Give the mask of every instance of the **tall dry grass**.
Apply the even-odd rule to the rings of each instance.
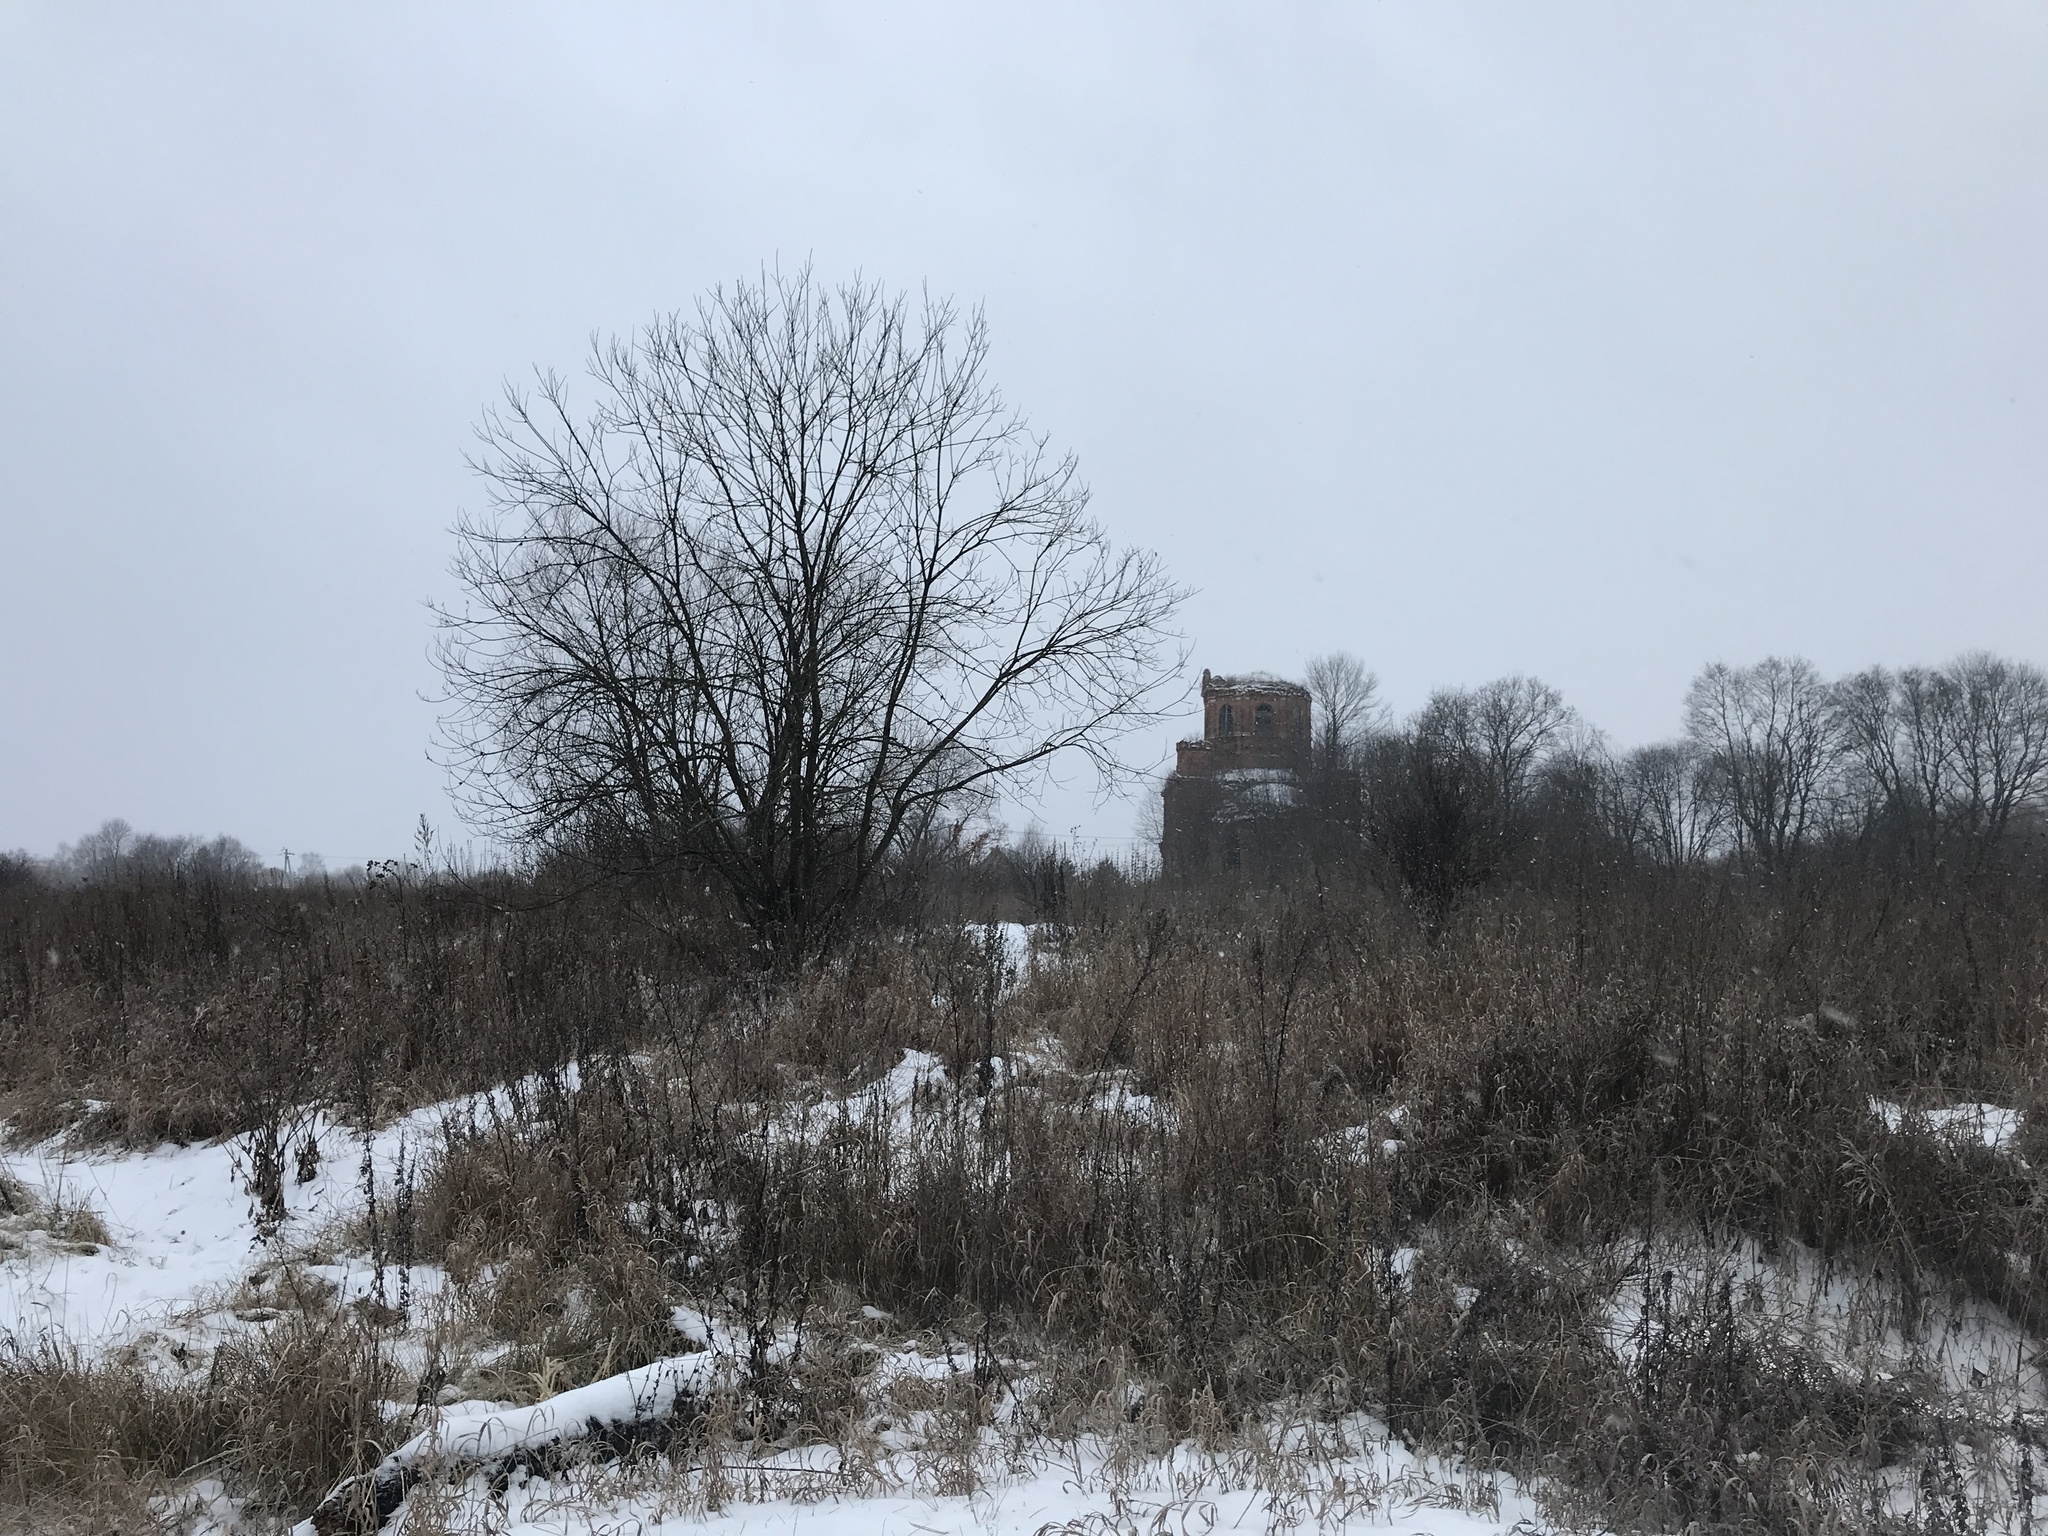
[[[1959,1428],[1952,1404],[1843,1373],[1709,1283],[1651,1286],[1632,1352],[1615,1347],[1616,1303],[1658,1233],[1802,1247],[1897,1287],[1912,1306],[1976,1296],[2039,1330],[2047,1252],[2038,1127],[2013,1156],[1882,1123],[1871,1099],[2038,1106],[2048,990],[2048,893],[2037,870],[1904,871],[1822,858],[1768,886],[1716,869],[1661,873],[1566,854],[1424,921],[1370,871],[1331,867],[1267,885],[1175,889],[1115,871],[963,878],[922,926],[877,925],[794,976],[721,969],[622,900],[552,905],[433,890],[3,898],[11,969],[0,1011],[17,1124],[47,1129],[103,1098],[97,1131],[132,1138],[245,1130],[308,1098],[361,1110],[519,1078],[522,1087],[450,1122],[417,1196],[412,1243],[470,1287],[515,1376],[564,1386],[674,1349],[668,1308],[688,1299],[767,1339],[796,1323],[825,1361],[852,1299],[960,1344],[985,1392],[1030,1361],[1032,1410],[1049,1434],[1139,1419],[1162,1435],[1213,1433],[1290,1398],[1376,1412],[1415,1440],[1557,1478],[1603,1519],[1655,1529],[1869,1529],[1871,1490],[1902,1467],[1938,1468]],[[854,1367],[771,1373],[765,1355],[748,1434],[851,1433]],[[985,933],[950,920],[1028,913],[1042,920],[1038,954],[1019,976]],[[872,1089],[913,1050],[938,1063],[894,1100]],[[135,1465],[173,1469],[144,1437]]]
[[[389,1407],[399,1379],[384,1342],[356,1316],[314,1303],[288,1312],[275,1325],[243,1333],[219,1345],[204,1366],[187,1372],[130,1355],[96,1356],[55,1341],[0,1337],[0,1504],[33,1529],[151,1529],[162,1512],[153,1502],[195,1475],[218,1476],[250,1503],[252,1516],[291,1514],[312,1506],[336,1481],[369,1469],[395,1441],[401,1427]]]

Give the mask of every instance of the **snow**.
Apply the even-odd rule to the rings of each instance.
[[[1014,975],[1022,976],[1027,969],[1032,955],[1034,930],[1032,925],[1014,922],[1003,922],[990,925],[971,923],[966,925],[967,931],[985,943],[991,931],[1000,936],[1006,965]]]
[[[928,1052],[907,1048],[898,1063],[869,1084],[843,1097],[830,1097],[818,1103],[801,1104],[781,1112],[741,1138],[743,1142],[758,1141],[770,1145],[817,1144],[845,1122],[882,1128],[893,1145],[914,1145],[919,1103],[946,1084],[948,1076],[943,1060]]]
[[[1133,1086],[1136,1074],[1127,1070],[1110,1070],[1092,1075],[1101,1083],[1092,1103],[1097,1112],[1144,1127],[1171,1127],[1178,1121],[1172,1106],[1138,1090]]]
[[[434,1469],[472,1465],[494,1470],[573,1440],[602,1435],[630,1434],[637,1426],[657,1426],[669,1420],[680,1400],[703,1396],[732,1365],[732,1358],[707,1351],[665,1359],[555,1395],[529,1408],[471,1401],[453,1405],[438,1414],[435,1424],[394,1449],[370,1475],[383,1504],[401,1494],[409,1482]],[[318,1536],[317,1513],[294,1527],[293,1536]],[[339,1508],[351,1484],[344,1484],[321,1506]]]
[[[52,1149],[4,1158],[9,1171],[33,1188],[87,1202],[101,1215],[116,1245],[87,1255],[51,1248],[18,1255],[0,1268],[0,1330],[21,1337],[51,1334],[78,1342],[129,1333],[206,1288],[234,1282],[247,1266],[253,1229],[225,1147],[205,1146],[102,1158],[69,1159]]]
[[[1752,1239],[1733,1235],[1712,1246],[1694,1237],[1671,1237],[1644,1250],[1632,1275],[1618,1287],[1610,1312],[1609,1343],[1625,1362],[1634,1359],[1642,1338],[1649,1291],[1670,1273],[1676,1298],[1710,1293],[1726,1281],[1736,1310],[1772,1338],[1810,1351],[1848,1380],[1913,1380],[1927,1392],[1969,1405],[1984,1422],[2007,1423],[2016,1407],[2034,1415],[2048,1413],[2048,1375],[2015,1319],[1982,1298],[1948,1294],[1935,1307],[1920,1304],[1891,1276],[1830,1264],[1813,1250],[1787,1239],[1768,1250]]]
[[[1034,955],[1036,929],[1033,925],[1014,922],[985,923],[969,922],[962,925],[964,933],[978,946],[988,946],[999,952],[1002,971],[1000,991],[1007,996],[1027,975]],[[935,1004],[945,1006],[944,998],[934,998]]]
[[[161,1495],[152,1501],[152,1512],[157,1526],[189,1536],[234,1536],[243,1530],[241,1501],[231,1497],[219,1479],[203,1478],[187,1485],[174,1494]]]
[[[1317,1146],[1326,1155],[1337,1161],[1363,1164],[1372,1161],[1375,1147],[1381,1157],[1394,1157],[1404,1152],[1408,1145],[1402,1138],[1379,1135],[1371,1125],[1353,1125],[1340,1128],[1318,1139]]]
[[[1133,1459],[1096,1440],[1001,1448],[989,1430],[938,1481],[973,1485],[971,1494],[933,1485],[934,1460],[902,1445],[860,1468],[843,1466],[829,1446],[768,1453],[717,1473],[717,1493],[701,1463],[600,1465],[558,1459],[570,1441],[602,1436],[614,1444],[666,1423],[682,1404],[735,1385],[743,1366],[738,1354],[711,1349],[653,1363],[522,1408],[467,1402],[442,1409],[435,1424],[399,1447],[370,1475],[395,1534],[413,1529],[415,1507],[427,1505],[421,1525],[581,1536],[602,1531],[807,1532],[1106,1532],[1164,1520],[1210,1529],[1219,1522],[1283,1529],[1310,1521],[1359,1529],[1394,1527],[1431,1536],[1473,1536],[1535,1525],[1536,1506],[1516,1485],[1408,1450],[1364,1414],[1332,1425],[1280,1425],[1263,1446],[1211,1455],[1186,1444],[1161,1457]],[[963,1370],[958,1361],[901,1349],[884,1357],[879,1377],[941,1383]],[[684,1331],[715,1337],[708,1320],[696,1314],[677,1319]],[[357,1485],[344,1484],[322,1507],[339,1507]],[[307,1517],[293,1536],[316,1536],[316,1517]],[[794,1342],[785,1336],[775,1352],[786,1356]],[[451,1520],[450,1501],[471,1518]]]
[[[2018,1110],[1985,1103],[1964,1103],[1942,1108],[1914,1108],[1874,1097],[1870,1102],[1871,1111],[1893,1134],[1916,1130],[1953,1142],[1977,1141],[1993,1152],[2008,1152],[2021,1130],[2022,1116]]]
[[[312,1124],[323,1154],[314,1178],[300,1185],[286,1169],[287,1219],[267,1243],[259,1229],[232,1142],[74,1154],[55,1141],[19,1152],[0,1152],[0,1166],[33,1190],[88,1204],[102,1219],[114,1243],[89,1254],[50,1242],[10,1253],[0,1265],[0,1334],[26,1340],[46,1338],[93,1350],[129,1341],[223,1300],[249,1273],[276,1255],[301,1247],[361,1207],[361,1138],[345,1128],[318,1118]],[[380,1198],[388,1198],[401,1146],[412,1156],[434,1136],[442,1108],[417,1112],[375,1134],[371,1145]],[[368,1262],[360,1260],[314,1268],[340,1289],[344,1300],[366,1293],[372,1282]],[[438,1274],[414,1270],[416,1289],[436,1289]]]
[[[1105,1536],[1127,1531],[1388,1530],[1422,1536],[1489,1536],[1544,1529],[1536,1503],[1512,1481],[1413,1454],[1362,1414],[1310,1434],[1280,1432],[1269,1447],[1211,1454],[1185,1444],[1163,1456],[1133,1459],[1096,1440],[1044,1446],[1037,1454],[1002,1454],[986,1434],[979,1458],[933,1477],[931,1464],[885,1454],[876,1466],[843,1467],[829,1447],[815,1446],[710,1469],[615,1466],[572,1466],[543,1475],[470,1476],[424,1500],[417,1492],[388,1527],[394,1535],[430,1529],[486,1529],[510,1536],[589,1536],[612,1531],[728,1536],[804,1533],[808,1536],[942,1536],[992,1533],[998,1536]],[[972,1488],[937,1486],[950,1478]]]
[[[1486,1536],[1537,1529],[1527,1513],[1508,1520],[1476,1510],[1392,1502],[1384,1508],[1347,1509],[1326,1526],[1308,1504],[1254,1488],[1217,1488],[1186,1496],[1167,1491],[1127,1498],[1076,1486],[1066,1477],[1045,1474],[961,1496],[889,1495],[818,1500],[794,1496],[728,1503],[717,1511],[663,1510],[657,1500],[591,1506],[574,1486],[536,1479],[521,1482],[504,1492],[502,1521],[475,1525],[510,1536],[595,1536],[616,1531],[702,1536],[955,1536],[1115,1536],[1119,1532],[1307,1529],[1386,1530],[1421,1536]],[[478,1506],[490,1499],[486,1491],[470,1487],[463,1491]],[[395,1536],[411,1527],[402,1520],[391,1527]]]

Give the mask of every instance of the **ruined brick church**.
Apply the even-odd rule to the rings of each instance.
[[[1204,669],[1201,686],[1204,720],[1203,737],[1178,742],[1176,768],[1164,783],[1162,862],[1168,873],[1191,874],[1269,860],[1291,845],[1302,810],[1311,752],[1311,699],[1305,687],[1261,674],[1219,677]]]

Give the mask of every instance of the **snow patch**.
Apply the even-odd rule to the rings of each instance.
[[[1333,1425],[1277,1427],[1258,1451],[1208,1453],[1188,1444],[1137,1462],[1098,1439],[1005,1454],[985,1439],[964,1492],[934,1484],[931,1461],[901,1449],[875,1463],[847,1468],[826,1445],[768,1453],[710,1479],[702,1471],[669,1473],[657,1466],[571,1464],[531,1475],[459,1474],[433,1506],[434,1529],[493,1530],[524,1536],[596,1536],[599,1532],[634,1531],[643,1536],[738,1536],[802,1531],[818,1536],[1110,1536],[1119,1532],[1284,1531],[1390,1529],[1406,1536],[1502,1536],[1548,1529],[1534,1498],[1512,1479],[1411,1452],[1368,1416],[1355,1414]],[[410,1506],[398,1510],[392,1531],[409,1530]]]
[[[0,1168],[37,1193],[91,1205],[106,1227],[113,1244],[88,1253],[79,1245],[42,1244],[0,1253],[0,1332],[25,1342],[46,1338],[93,1350],[106,1349],[219,1306],[250,1272],[298,1252],[363,1208],[363,1134],[318,1113],[306,1123],[321,1152],[311,1178],[301,1184],[288,1166],[283,1187],[287,1215],[275,1231],[265,1231],[244,1182],[245,1164],[236,1140],[138,1150],[70,1151],[59,1138],[19,1152],[0,1151]],[[422,1150],[438,1145],[443,1118],[509,1103],[503,1088],[415,1111],[368,1137],[368,1151],[379,1204],[388,1209],[400,1165],[417,1169]],[[314,1267],[350,1301],[374,1292],[376,1276],[367,1258]],[[407,1284],[414,1295],[437,1293],[444,1278],[434,1269],[414,1267]],[[397,1301],[399,1270],[386,1265],[387,1299]]]
[[[2023,1120],[2019,1110],[1986,1103],[1966,1103],[1940,1108],[1917,1108],[1878,1098],[1870,1099],[1870,1111],[1893,1133],[1919,1131],[1953,1143],[1977,1142],[1993,1152],[2007,1153],[2019,1135]]]

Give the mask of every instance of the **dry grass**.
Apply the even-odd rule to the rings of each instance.
[[[59,1186],[55,1191],[37,1191],[0,1168],[0,1258],[27,1246],[46,1244],[71,1253],[88,1254],[111,1244],[111,1237],[101,1217],[88,1200]]]
[[[1314,1403],[1331,1419],[1369,1409],[1416,1442],[1554,1479],[1599,1518],[1647,1529],[1863,1530],[1885,1478],[1947,1477],[1957,1436],[1993,1431],[1924,1391],[1857,1380],[1708,1283],[1655,1294],[1631,1353],[1617,1348],[1613,1321],[1649,1235],[1682,1231],[1805,1246],[1845,1271],[1880,1273],[1914,1306],[1972,1295],[2040,1326],[2048,1118],[2031,1123],[2023,1159],[1883,1127],[1870,1098],[2036,1105],[2048,1025],[2048,887],[2022,871],[1935,878],[1818,864],[1796,886],[1750,887],[1724,872],[1553,871],[1423,922],[1367,881],[1184,893],[1074,875],[1033,969],[1014,985],[979,934],[956,926],[865,935],[795,977],[723,979],[605,912],[516,914],[409,893],[352,893],[317,911],[236,910],[249,946],[204,966],[166,937],[107,971],[89,934],[176,926],[158,911],[13,909],[21,954],[62,930],[58,963],[16,976],[4,1007],[15,1099],[61,1121],[58,1062],[78,1060],[93,1094],[131,1095],[109,1135],[249,1127],[311,1097],[357,1109],[532,1073],[526,1085],[448,1126],[413,1201],[406,1257],[450,1270],[470,1327],[507,1347],[462,1388],[524,1399],[674,1351],[670,1308],[688,1301],[763,1339],[794,1324],[807,1340],[804,1369],[763,1373],[712,1439],[832,1442],[848,1465],[874,1464],[878,1419],[922,1415],[938,1481],[968,1479],[994,1404],[1030,1374],[1019,1434],[1250,1446],[1276,1403]],[[279,1508],[368,1454],[381,1395],[407,1394],[364,1325],[309,1319],[264,1336],[259,1366],[218,1363],[207,1387],[150,1386],[75,1445],[50,1427],[112,1367],[20,1354],[0,1363],[11,1407],[34,1431],[7,1463],[16,1501],[86,1494],[107,1467],[168,1479],[209,1458]],[[967,1375],[932,1402],[878,1400],[861,1305],[953,1345]],[[866,1089],[914,1049],[939,1061],[912,1097],[885,1103]],[[257,1048],[255,1022],[285,1003],[299,1033]],[[272,1403],[279,1372],[301,1384],[289,1409],[247,1418],[235,1402]]]
[[[202,1472],[221,1477],[260,1511],[293,1512],[311,1506],[334,1482],[376,1463],[397,1432],[386,1405],[398,1380],[378,1336],[353,1317],[307,1297],[270,1327],[241,1334],[219,1346],[206,1364],[185,1372],[131,1355],[99,1356],[55,1345],[0,1338],[0,1488],[17,1516],[106,1528],[102,1521],[120,1516],[116,1528],[142,1528],[153,1498]]]
[[[571,1059],[647,1030],[634,977],[677,964],[658,925],[667,914],[618,905],[603,915],[550,902],[547,891],[494,878],[477,882],[388,880],[286,888],[216,882],[11,889],[0,898],[0,1115],[16,1141],[35,1141],[63,1130],[75,1140],[142,1146],[209,1139],[271,1126],[315,1100],[376,1117]]]
[[[1040,1401],[1051,1422],[1100,1419],[1102,1374],[1046,1362],[1117,1357],[1167,1434],[1192,1433],[1196,1402],[1234,1417],[1336,1379],[1420,1440],[1564,1477],[1631,1520],[1772,1528],[1866,1522],[1869,1478],[1936,1434],[1928,1415],[1886,1393],[1834,1381],[1828,1364],[1693,1297],[1658,1325],[1656,1378],[1630,1372],[1601,1330],[1634,1235],[1679,1226],[1809,1244],[1836,1262],[1882,1269],[1922,1295],[1979,1294],[2032,1318],[2032,1276],[2048,1259],[2033,1176],[2008,1157],[1887,1132],[1868,1110],[1871,1094],[1974,1095],[2031,1103],[2031,1044],[2044,992],[2038,914],[2005,912],[1975,943],[2007,973],[1935,1062],[1926,1009],[1957,1020],[1934,966],[1846,940],[1874,914],[1853,907],[1792,918],[1681,889],[1666,903],[1614,900],[1595,929],[1537,901],[1499,900],[1433,944],[1368,896],[1347,907],[1291,892],[1080,927],[993,1011],[972,941],[876,945],[772,1001],[608,1071],[497,1142],[501,1188],[553,1189],[546,1219],[517,1243],[568,1243],[598,1208],[663,1259],[678,1287],[710,1288],[742,1315],[798,1315],[820,1287],[836,1285],[984,1350],[1029,1353],[1059,1386]],[[932,1050],[950,1071],[905,1120],[830,1106],[903,1049]],[[1409,1286],[1389,1281],[1389,1255],[1420,1244],[1426,1256]],[[1155,1100],[1160,1113],[1115,1113],[1103,1096],[1116,1087]],[[726,1241],[708,1245],[692,1212],[719,1211]]]

